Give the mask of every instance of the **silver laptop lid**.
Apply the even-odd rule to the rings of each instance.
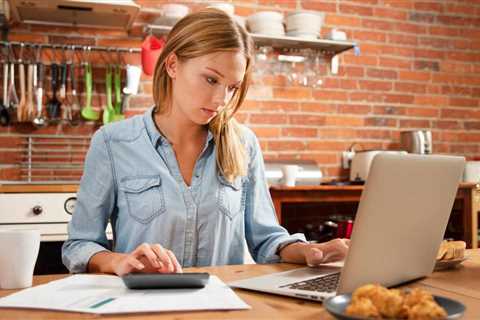
[[[463,157],[428,155],[411,155],[379,154],[374,158],[357,212],[351,239],[351,246],[341,276],[337,293],[351,292],[359,286],[369,283],[379,283],[387,286],[391,286],[428,275],[433,271],[437,251],[444,234],[464,168],[465,161]]]

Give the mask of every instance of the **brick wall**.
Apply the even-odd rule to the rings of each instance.
[[[326,76],[322,87],[316,89],[288,85],[282,77],[269,76],[251,87],[247,100],[237,118],[257,132],[266,159],[310,159],[317,162],[326,176],[333,177],[346,176],[347,172],[340,168],[341,152],[357,141],[364,148],[399,149],[399,131],[413,129],[428,129],[433,132],[434,152],[464,155],[470,159],[480,156],[480,1],[443,0],[419,1],[397,0],[278,0],[234,0],[237,14],[245,16],[260,10],[274,10],[287,12],[298,9],[318,10],[326,13],[323,36],[333,27],[347,32],[348,38],[357,42],[361,49],[361,56],[355,56],[352,51],[341,54],[339,74]],[[13,41],[139,47],[142,41],[144,25],[153,21],[159,14],[159,8],[167,1],[136,0],[143,7],[130,33],[82,28],[41,27],[18,24],[12,27],[9,39]],[[7,136],[19,133],[46,133],[58,135],[91,135],[99,124],[86,123],[80,126],[57,125],[37,130],[28,124],[0,128],[0,144],[12,143]],[[128,115],[140,113],[151,104],[152,79],[144,74],[140,94],[133,98],[127,111]],[[96,63],[95,78],[96,92],[103,93],[103,61],[98,54],[91,54],[92,61]],[[139,63],[139,54],[126,54],[124,59],[131,63]],[[203,6],[203,1],[187,1],[194,11]],[[104,104],[104,96],[100,94],[92,100],[97,107]],[[4,170],[0,172],[0,179],[10,178],[15,175]],[[45,51],[43,57],[51,60],[52,51]]]

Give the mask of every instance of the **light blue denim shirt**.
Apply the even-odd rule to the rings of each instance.
[[[157,243],[173,251],[182,267],[234,264],[243,264],[245,241],[254,260],[259,263],[279,262],[280,258],[277,253],[279,246],[296,241],[305,241],[303,234],[289,235],[287,231],[278,224],[264,174],[264,164],[258,140],[250,129],[244,127],[244,140],[249,157],[248,176],[238,178],[231,184],[218,173],[215,157],[216,149],[212,134],[209,132],[206,144],[195,165],[190,187],[185,183],[179,169],[171,144],[160,134],[154,123],[151,108],[144,114],[102,127],[94,135],[86,158],[75,210],[68,227],[69,236],[62,249],[62,261],[72,273],[86,272],[88,261],[96,253],[107,250],[125,253],[130,252],[143,243]],[[110,220],[114,237],[113,249],[109,244],[106,235],[106,226]]]

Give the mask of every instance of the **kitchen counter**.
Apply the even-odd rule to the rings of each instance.
[[[63,192],[70,193],[76,193],[78,189],[79,185],[77,184],[0,184],[0,193],[65,193]]]

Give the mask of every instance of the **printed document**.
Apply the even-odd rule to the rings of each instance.
[[[248,305],[236,295],[234,291],[217,277],[211,275],[208,284],[202,289],[163,289],[131,290],[126,287],[120,277],[109,275],[77,274],[56,281],[26,289],[0,299],[0,307],[46,309],[53,310],[103,314],[177,311],[210,310],[218,310],[251,309]]]

